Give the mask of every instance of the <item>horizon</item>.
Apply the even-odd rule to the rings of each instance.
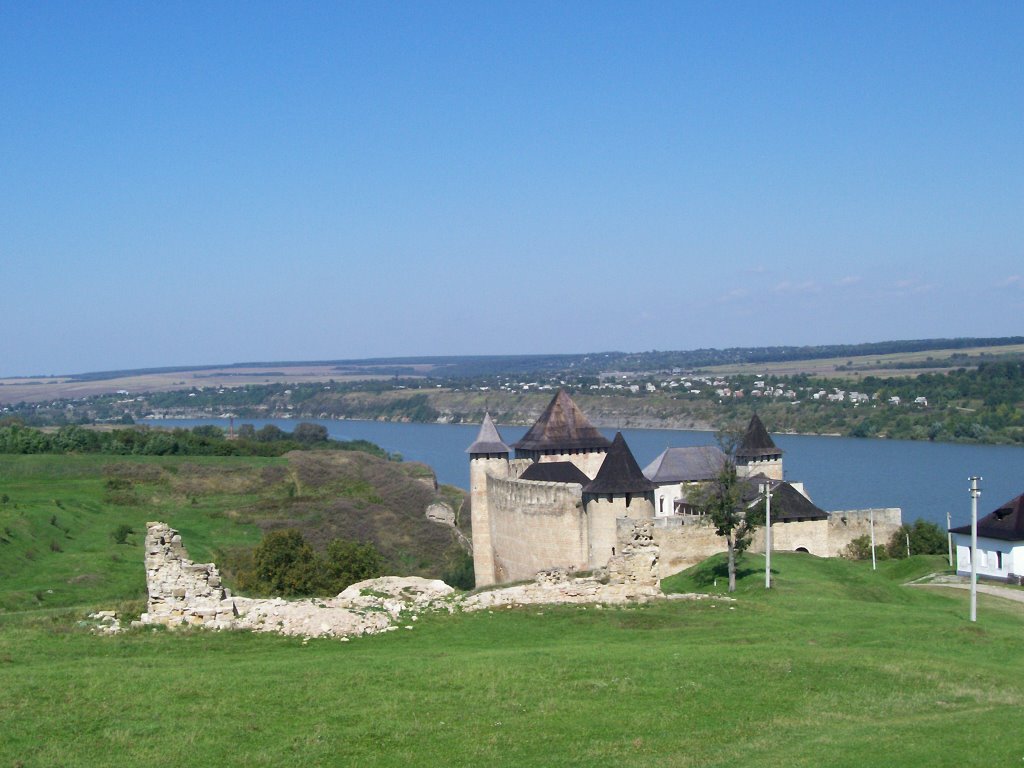
[[[223,359],[309,361],[497,355],[598,354],[565,350],[679,350],[872,343],[868,340],[1012,336],[1024,308],[1024,80],[1024,5],[935,3],[705,7],[695,4],[499,4],[298,6],[261,1],[239,9],[107,3],[93,6],[4,4],[0,34],[1,259],[8,321],[0,348],[0,378],[225,365]]]
[[[431,354],[388,357],[374,356],[362,358],[340,358],[311,360],[256,360],[194,364],[179,364],[57,373],[0,375],[0,380],[11,379],[73,378],[77,377],[148,372],[171,372],[229,368],[266,367],[277,368],[347,364],[407,364],[440,361],[495,358],[504,359],[551,357],[584,357],[605,355],[684,354],[702,351],[723,351],[757,349],[813,349],[823,346],[864,346],[878,344],[913,344],[923,345],[919,351],[941,351],[948,348],[929,344],[944,342],[1001,342],[995,345],[979,344],[981,348],[1017,343],[1022,337],[1017,336],[979,338],[967,337],[925,339],[887,339],[855,343],[851,345],[798,345],[774,344],[761,347],[707,347],[690,349],[636,350],[606,350],[579,352],[558,352],[530,354],[489,352],[477,355],[439,355]],[[858,356],[885,355],[892,353],[864,350]],[[852,350],[842,350],[843,354],[857,356]],[[947,349],[961,349],[958,345]],[[812,355],[808,360],[819,359]]]

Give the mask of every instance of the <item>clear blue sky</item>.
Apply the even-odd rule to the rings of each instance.
[[[0,0],[0,375],[51,374],[165,365],[425,354],[540,353],[847,342],[944,336],[998,336],[1024,333],[1024,2],[434,3],[59,3]]]

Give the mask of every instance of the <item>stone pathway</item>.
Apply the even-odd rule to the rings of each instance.
[[[931,574],[908,584],[908,586],[923,587],[941,587],[970,590],[970,578],[961,576],[948,574]],[[977,592],[1003,598],[1024,604],[1024,590],[987,583],[978,583]]]

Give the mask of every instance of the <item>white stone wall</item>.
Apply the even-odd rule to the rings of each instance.
[[[876,508],[874,509],[846,510],[829,512],[829,535],[827,556],[834,557],[842,555],[852,540],[863,535],[871,535],[871,519],[873,514],[876,546],[885,545],[892,536],[902,526],[902,513],[900,508]]]
[[[608,495],[587,496],[585,503],[588,539],[587,568],[596,568],[605,566],[616,553],[618,542],[617,521],[622,517],[636,520],[648,520],[654,517],[654,506],[648,498],[640,494],[633,494],[627,508],[625,495],[615,493],[609,501]]]
[[[978,563],[977,572],[980,576],[1003,580],[1024,575],[1024,542],[1016,542],[993,539],[979,536],[977,540]],[[955,550],[957,574],[969,576],[971,573],[971,538],[969,534],[957,534],[952,534]]]
[[[495,584],[532,578],[538,571],[555,567],[577,570],[586,569],[588,561],[587,533],[582,504],[582,489],[581,485],[503,479],[489,475],[487,482],[491,544],[494,555],[494,574]]]
[[[742,463],[737,463],[737,474],[741,477],[752,477],[758,474],[763,474],[769,478],[775,480],[780,481],[784,480],[783,464],[783,460],[779,458],[777,459],[747,459]]]

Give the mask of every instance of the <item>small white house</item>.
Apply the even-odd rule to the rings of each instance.
[[[706,446],[668,448],[643,470],[645,477],[655,484],[655,517],[669,517],[680,513],[680,506],[685,505],[687,489],[716,477],[725,464],[726,456],[717,446]]]
[[[1024,574],[1024,493],[979,520],[977,528],[977,572],[979,576],[1019,583]],[[971,525],[949,529],[956,549],[957,573],[961,575],[971,575]]]

